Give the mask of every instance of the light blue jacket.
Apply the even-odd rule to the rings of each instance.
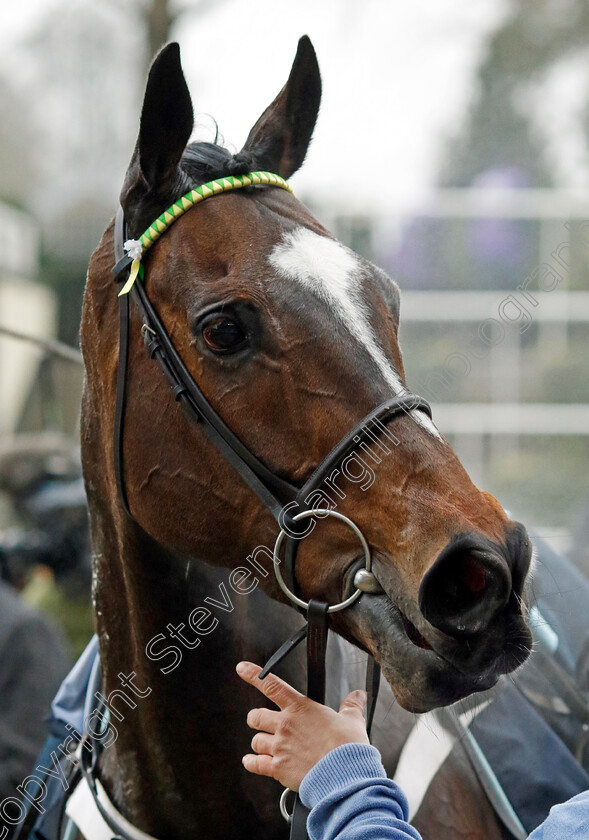
[[[421,840],[419,833],[407,823],[408,807],[406,797],[396,783],[387,778],[379,752],[375,747],[363,744],[345,744],[333,750],[321,759],[303,779],[299,792],[302,801],[311,811],[308,819],[307,828],[311,840]],[[554,806],[546,820],[529,835],[529,840],[589,840],[589,790],[576,796],[563,804]]]

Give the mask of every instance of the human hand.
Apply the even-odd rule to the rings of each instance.
[[[341,702],[339,713],[307,698],[277,676],[270,674],[262,680],[257,679],[262,667],[249,662],[240,662],[235,670],[244,681],[257,688],[269,699],[279,707],[280,712],[264,708],[254,708],[247,714],[247,725],[259,732],[252,739],[251,746],[256,754],[245,755],[242,760],[245,768],[255,774],[272,777],[291,789],[297,791],[304,777],[319,760],[334,748],[346,743],[369,743],[363,712],[366,702],[366,693],[358,690],[352,692]]]

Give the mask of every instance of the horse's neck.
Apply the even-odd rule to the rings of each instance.
[[[181,840],[200,831],[210,840],[262,836],[267,840],[284,837],[285,826],[277,807],[279,788],[275,783],[244,772],[240,758],[250,750],[251,733],[245,722],[248,709],[266,704],[260,694],[237,678],[234,665],[243,658],[262,664],[301,623],[301,617],[291,609],[273,601],[257,590],[247,595],[235,594],[229,583],[229,571],[169,555],[134,527],[120,539],[109,534],[108,522],[94,523],[102,545],[95,576],[95,599],[104,681],[104,695],[111,698],[111,737],[117,740],[102,753],[101,774],[116,804],[133,823],[154,836]],[[365,656],[331,633],[328,654],[327,700],[335,708],[348,691],[363,686]],[[409,715],[398,708],[384,680],[374,734],[389,771],[394,770]],[[276,671],[301,691],[305,691],[305,652],[302,644]],[[213,628],[198,638],[188,618],[195,609],[211,611],[199,613],[202,629]]]
[[[125,563],[102,556],[96,576],[95,596],[104,680],[104,695],[110,699],[113,744],[104,750],[100,770],[115,802],[134,823],[151,834],[173,838],[194,837],[197,830],[206,830],[206,837],[245,837],[248,830],[260,830],[260,814],[270,813],[263,837],[279,837],[283,826],[273,801],[279,791],[274,783],[251,776],[244,771],[240,759],[248,751],[251,735],[245,721],[248,709],[263,702],[260,695],[236,677],[235,664],[243,658],[262,663],[302,621],[297,614],[256,591],[248,595],[236,594],[229,585],[229,570],[212,569],[201,562],[181,560],[158,550],[151,542],[138,537],[123,542]],[[303,689],[304,667],[299,654],[286,665],[283,675]],[[201,630],[210,630],[198,636],[188,618],[197,607]],[[129,685],[130,674],[137,693]]]

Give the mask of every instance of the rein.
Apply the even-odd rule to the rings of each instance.
[[[306,617],[307,623],[282,645],[265,665],[258,678],[263,678],[306,637],[307,641],[307,695],[321,704],[325,698],[325,658],[330,613],[349,607],[364,593],[375,594],[383,591],[373,572],[370,549],[362,533],[352,520],[337,511],[321,508],[305,509],[305,499],[322,484],[336,465],[362,441],[369,423],[384,430],[383,423],[415,410],[423,411],[431,418],[431,408],[425,400],[406,391],[376,407],[336,444],[301,487],[277,476],[233,433],[203,394],[178,353],[148,296],[144,284],[143,255],[174,221],[189,209],[207,198],[233,189],[270,186],[293,192],[285,180],[272,173],[258,171],[239,176],[219,178],[192,190],[173,204],[136,240],[128,239],[122,207],[117,213],[114,234],[115,265],[113,269],[115,281],[122,284],[119,294],[119,352],[114,430],[114,453],[116,482],[121,503],[127,514],[133,518],[126,490],[124,471],[124,431],[129,349],[130,311],[129,300],[133,298],[142,319],[141,333],[149,356],[157,362],[165,376],[175,397],[191,421],[201,425],[208,437],[274,517],[280,528],[274,549],[274,570],[281,589]],[[313,516],[337,518],[353,530],[363,546],[364,562],[353,577],[354,592],[339,603],[331,605],[314,599],[305,602],[296,592],[295,563],[299,541],[314,528],[303,530],[302,521]],[[291,839],[306,838],[307,811],[296,794],[292,815],[286,809],[287,787],[281,798],[281,812],[291,824]],[[369,655],[366,678],[367,696],[367,730],[369,735],[375,709],[380,678],[380,666]],[[93,761],[86,771],[90,789],[96,802],[94,778],[97,761]],[[121,837],[131,840],[125,825],[113,823],[112,811],[108,821]],[[285,543],[285,581],[279,569],[279,551]]]

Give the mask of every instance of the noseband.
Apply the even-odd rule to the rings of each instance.
[[[370,549],[362,533],[352,520],[335,510],[317,508],[305,509],[305,500],[322,485],[337,465],[363,441],[368,425],[372,424],[371,436],[388,421],[418,409],[431,417],[431,408],[424,399],[406,392],[384,402],[369,413],[334,446],[301,487],[279,477],[263,464],[228,427],[203,394],[178,353],[145,290],[142,256],[175,220],[192,207],[209,197],[234,189],[270,186],[292,191],[286,182],[276,174],[259,171],[244,175],[219,178],[192,190],[173,204],[136,240],[128,240],[122,207],[117,214],[114,233],[115,264],[113,271],[116,281],[123,284],[119,294],[119,351],[114,432],[114,466],[119,497],[126,512],[132,518],[124,477],[123,449],[130,321],[129,300],[134,299],[142,319],[141,331],[148,354],[159,364],[175,397],[191,420],[201,426],[211,441],[274,517],[281,529],[274,548],[273,564],[278,584],[286,596],[306,615],[307,624],[282,645],[266,664],[260,675],[260,680],[306,637],[307,641],[307,693],[311,699],[323,703],[325,698],[325,660],[329,614],[349,607],[364,593],[379,593],[382,589],[373,572]],[[364,564],[354,575],[354,592],[339,603],[330,605],[318,600],[305,601],[297,594],[295,564],[299,541],[313,529],[314,525],[303,528],[302,523],[310,517],[322,518],[327,516],[335,518],[352,529],[362,544]],[[369,732],[374,713],[380,676],[380,667],[369,656],[367,672],[367,728]],[[297,796],[292,816],[285,811],[286,789],[281,800],[281,811],[291,824],[291,838],[306,838],[306,818],[308,813]],[[280,549],[284,543],[285,580],[280,570]]]

